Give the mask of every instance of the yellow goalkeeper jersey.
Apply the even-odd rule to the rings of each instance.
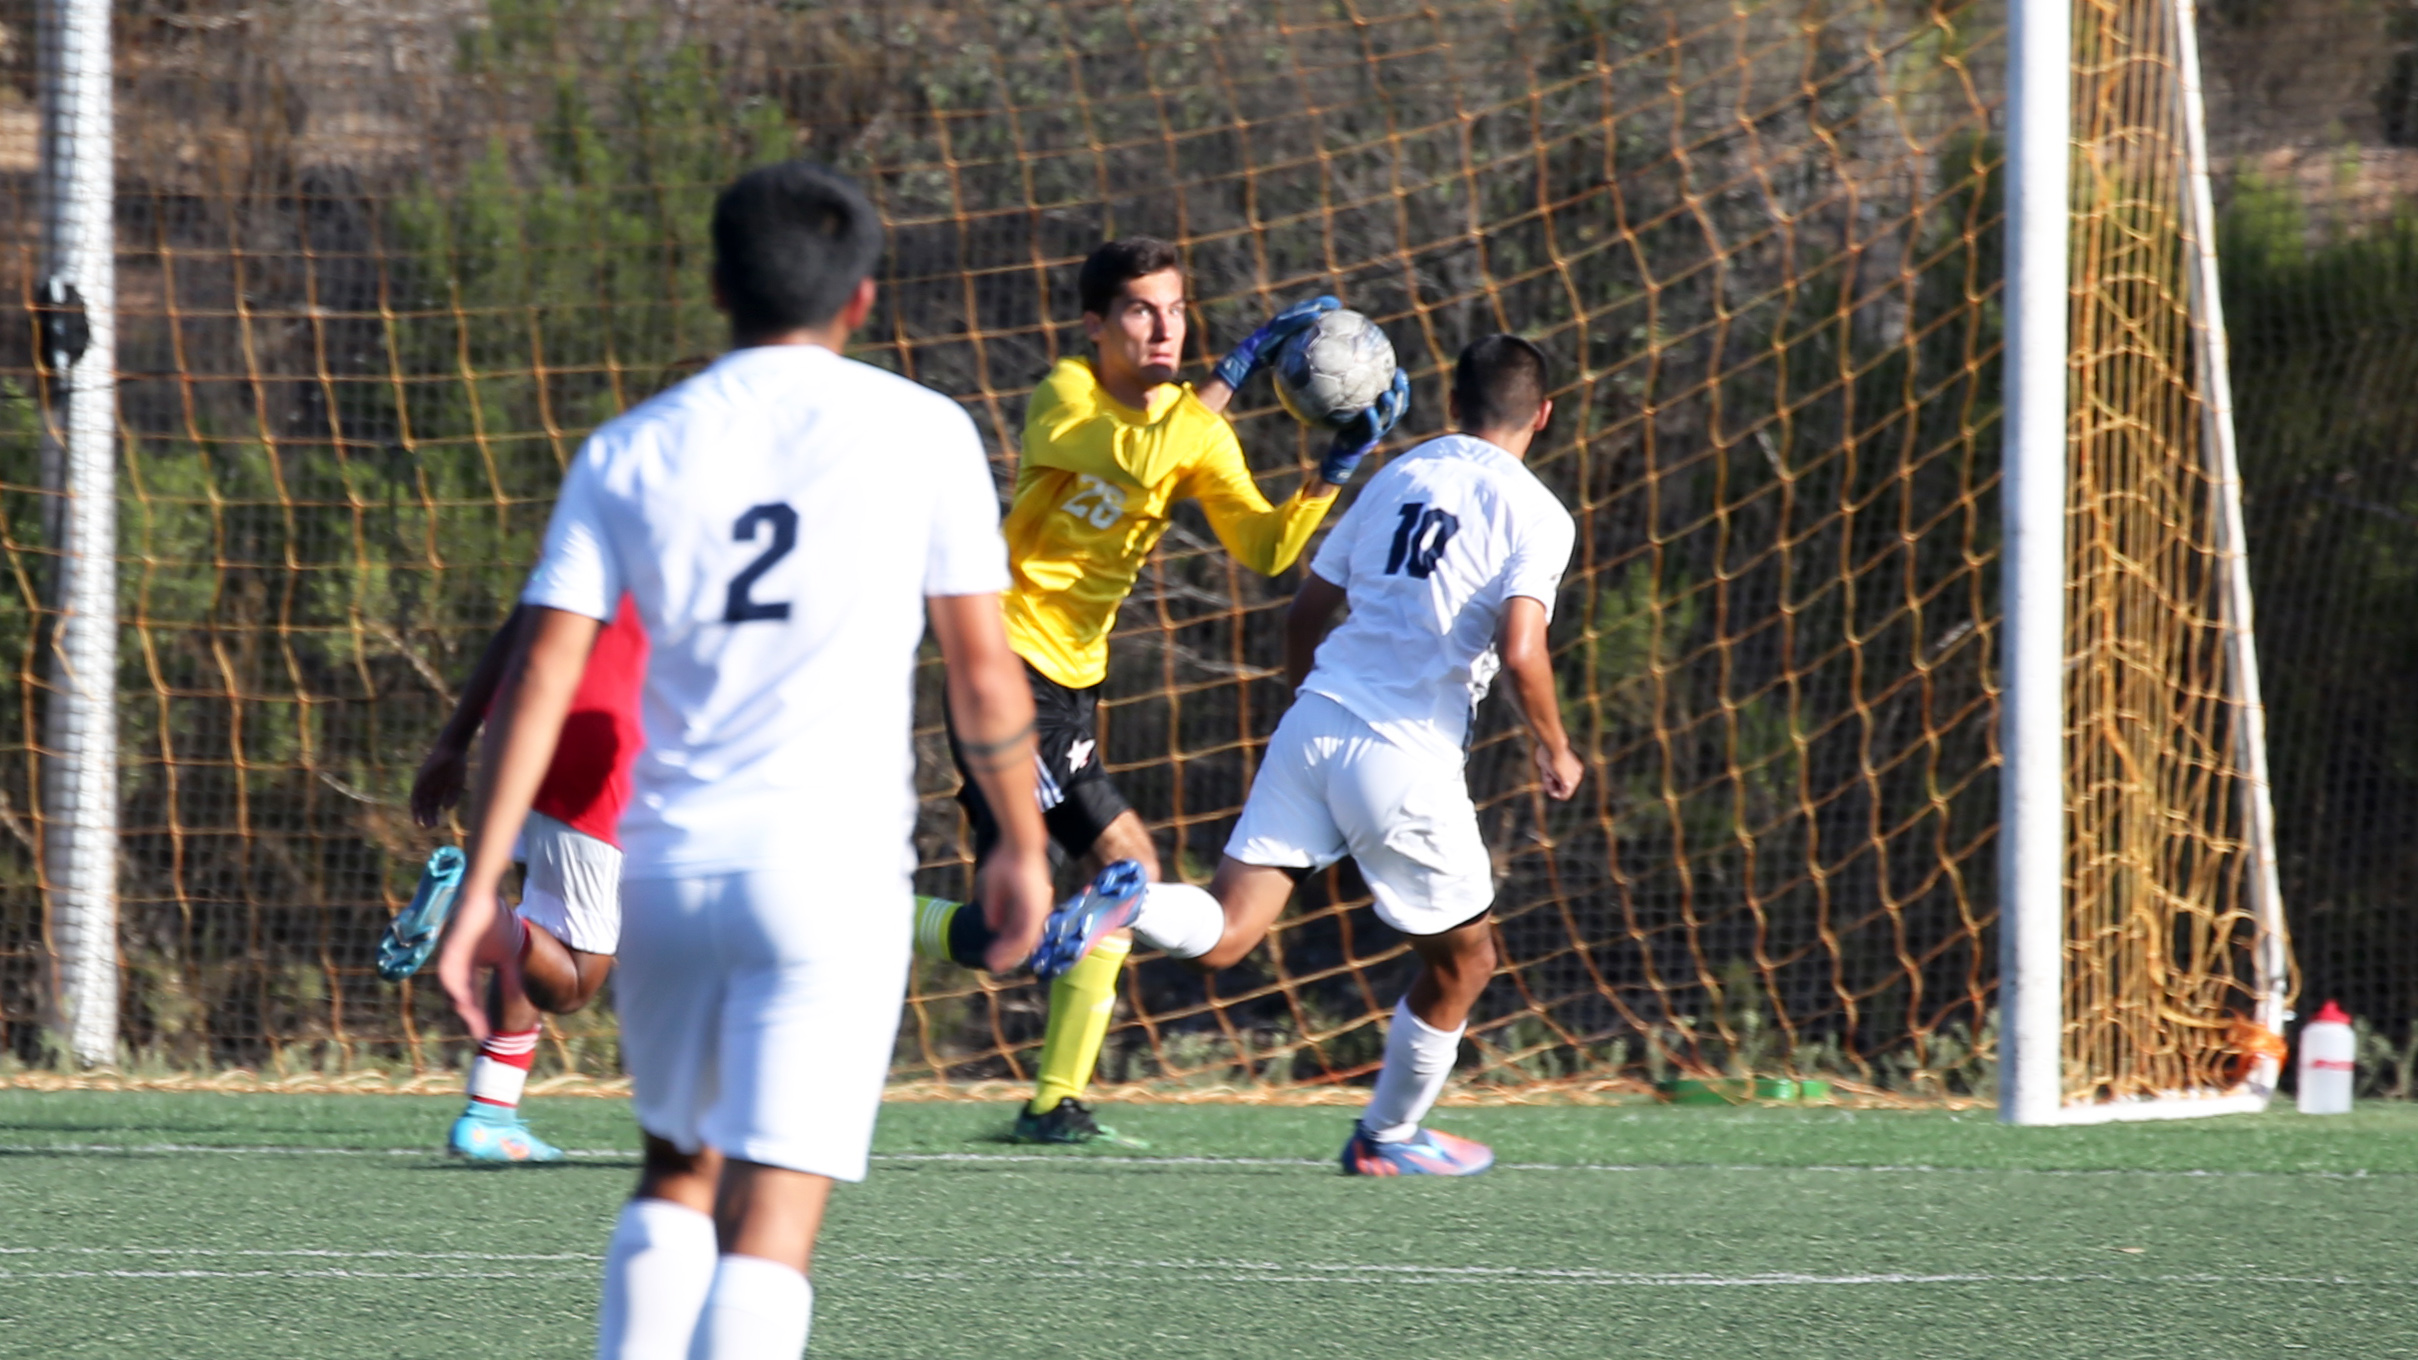
[[[1004,522],[1012,575],[1004,612],[1011,647],[1044,676],[1074,689],[1097,685],[1105,678],[1108,634],[1146,559],[1167,528],[1173,502],[1197,499],[1222,544],[1241,564],[1269,576],[1293,564],[1335,497],[1296,495],[1274,508],[1255,486],[1230,424],[1199,402],[1189,385],[1156,387],[1145,412],[1125,407],[1106,394],[1087,359],[1068,358],[1055,365],[1030,400],[1012,506]]]

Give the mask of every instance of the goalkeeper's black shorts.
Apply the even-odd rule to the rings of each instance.
[[[1049,835],[1059,851],[1071,859],[1085,854],[1117,817],[1132,809],[1105,772],[1097,739],[1096,716],[1100,685],[1077,689],[1063,686],[1025,664],[1035,703],[1037,750],[1036,791]],[[976,861],[985,860],[1000,838],[999,822],[970,772],[952,723],[949,732],[950,748],[962,780],[957,796],[974,831]]]

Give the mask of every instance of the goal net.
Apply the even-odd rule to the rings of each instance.
[[[1064,0],[1013,6],[420,0],[381,7],[196,4],[117,17],[122,1051],[166,1069],[446,1070],[461,1051],[432,987],[380,984],[372,945],[433,845],[401,806],[424,746],[533,557],[563,462],[590,428],[693,370],[722,343],[704,284],[706,207],[736,170],[788,153],[831,158],[867,184],[891,224],[878,313],[856,352],[963,401],[1009,478],[1027,394],[1054,359],[1081,347],[1073,271],[1103,237],[1150,232],[1180,245],[1197,299],[1196,365],[1286,301],[1330,291],[1385,325],[1416,384],[1405,440],[1442,428],[1444,372],[1466,339],[1512,329],[1552,354],[1557,416],[1531,462],[1582,526],[1553,634],[1564,703],[1590,776],[1573,803],[1544,800],[1500,700],[1483,722],[1468,767],[1496,868],[1504,969],[1473,1023],[1471,1082],[1509,1092],[1615,1090],[1671,1076],[1818,1077],[1907,1095],[1990,1095],[1996,1064],[2003,9],[1980,0],[1708,3]],[[2125,0],[2083,48],[2076,179],[2067,1062],[2077,1100],[2235,1085],[2281,935],[2253,909],[2229,563],[2208,462],[2175,114],[2172,34]],[[1211,871],[1282,706],[1280,615],[1294,582],[1242,572],[1185,510],[1120,618],[1103,705],[1103,758],[1181,875]],[[1296,1091],[1365,1077],[1407,963],[1348,867],[1309,881],[1265,949],[1216,980],[1146,956],[1129,970],[1102,1077],[1174,1090]],[[47,585],[44,378],[24,331],[0,338],[0,645],[15,662],[0,775],[0,1024],[19,1058],[41,1052],[53,934],[39,864]],[[898,1081],[949,1087],[1028,1074],[1043,991],[921,964],[895,1063]],[[920,888],[955,895],[969,878],[931,664],[922,672]],[[41,276],[33,112],[0,102],[7,295],[27,299]],[[1253,469],[1281,496],[1316,450],[1262,391],[1234,412]],[[609,1011],[552,1020],[540,1070],[612,1071]],[[29,89],[33,43],[0,48]]]
[[[2063,1119],[2149,1117],[2260,1106],[2275,1084],[2288,983],[2245,564],[2240,494],[2216,275],[2191,3],[2090,3],[2074,7],[2068,371],[2066,377],[2067,552],[2063,575],[2066,847],[2059,1093]]]

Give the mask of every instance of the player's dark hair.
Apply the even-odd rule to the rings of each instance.
[[[1181,267],[1180,256],[1172,244],[1153,237],[1138,236],[1111,241],[1095,249],[1082,266],[1078,279],[1078,292],[1083,312],[1104,317],[1130,280]]]
[[[1461,429],[1472,431],[1511,429],[1533,422],[1549,391],[1548,362],[1541,348],[1515,335],[1499,333],[1483,337],[1464,347],[1455,364],[1452,393]]]
[[[807,160],[790,160],[748,171],[723,190],[716,200],[711,224],[715,275],[730,314],[734,336],[746,339],[824,325],[837,315],[880,258],[884,232],[878,212],[852,180],[827,166]]]

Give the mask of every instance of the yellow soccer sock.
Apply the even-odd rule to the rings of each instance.
[[[1080,1097],[1091,1079],[1114,1010],[1117,977],[1132,947],[1129,937],[1114,936],[1103,940],[1053,984],[1035,1094],[1028,1108],[1035,1115],[1046,1113],[1066,1097]]]
[[[923,957],[946,961],[950,960],[949,943],[952,918],[961,904],[947,899],[918,895],[915,899],[915,919],[913,935],[913,951]]]
[[[914,952],[922,957],[950,962],[969,969],[980,970],[986,967],[985,957],[996,938],[984,920],[980,909],[968,903],[918,895],[915,899],[912,945]]]

